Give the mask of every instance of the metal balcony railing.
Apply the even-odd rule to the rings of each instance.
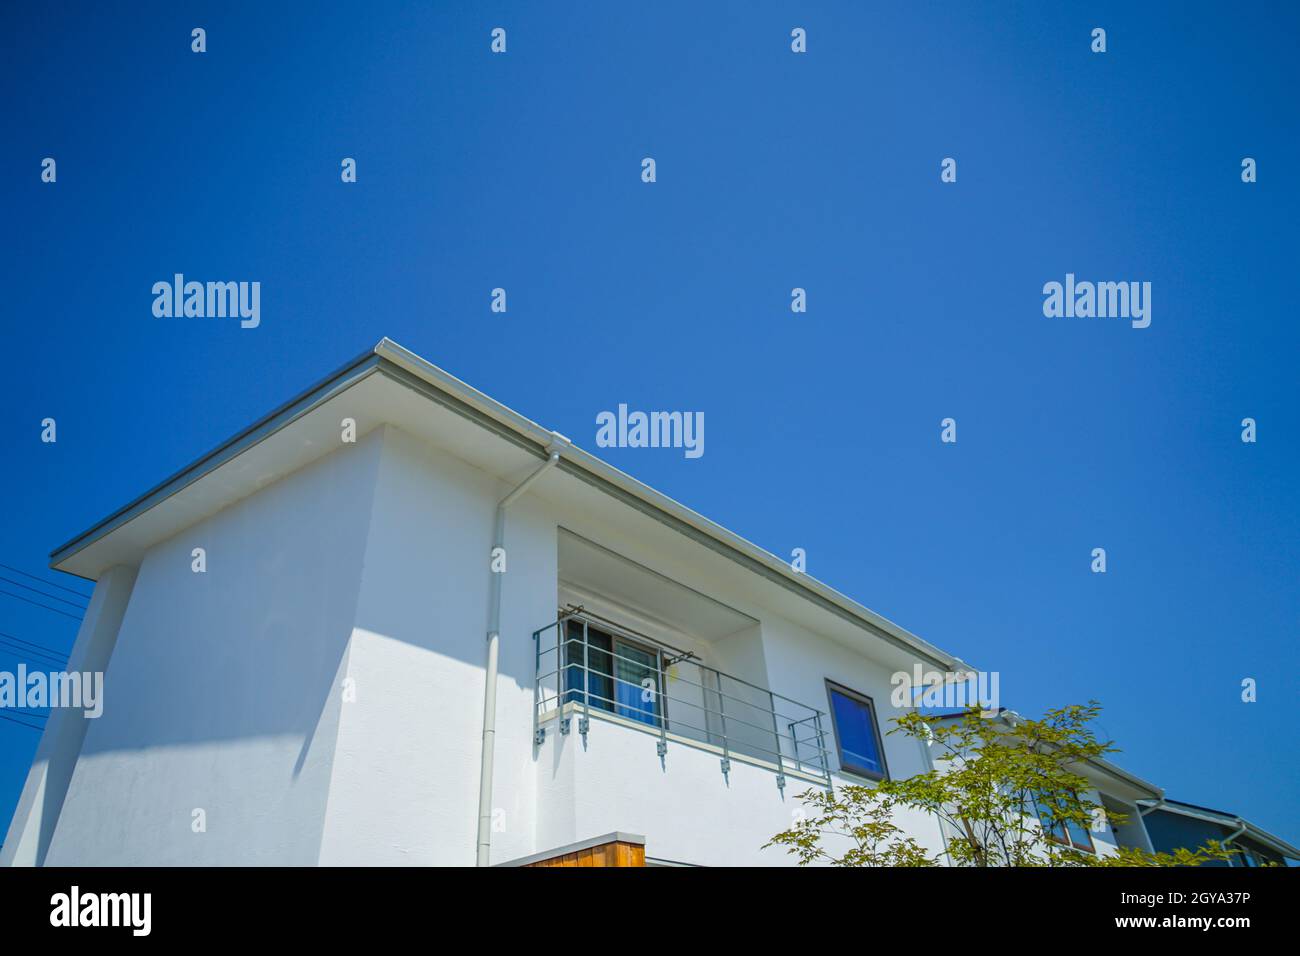
[[[823,712],[702,664],[693,654],[681,652],[584,611],[562,614],[557,621],[534,632],[536,667],[534,714],[534,741],[540,746],[552,722],[562,735],[570,732],[570,716],[576,716],[585,747],[592,717],[609,720],[658,737],[657,752],[663,762],[671,742],[719,753],[723,775],[730,774],[732,758],[775,771],[777,786],[783,790],[788,775],[830,788],[830,763]]]

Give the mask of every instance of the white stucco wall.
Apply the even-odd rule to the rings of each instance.
[[[106,674],[104,713],[90,723],[46,861],[49,865],[222,864],[316,864],[321,843],[339,713],[338,676],[344,667],[356,610],[362,558],[381,446],[376,432],[151,548],[142,561]],[[198,546],[206,550],[207,573],[193,573],[191,551]],[[195,809],[206,813],[206,832],[193,832]]]
[[[147,551],[139,570],[108,670],[106,713],[89,727],[46,862],[57,864],[205,864],[470,865],[474,860],[488,591],[488,555],[495,504],[526,472],[500,480],[392,426],[386,425]],[[889,668],[767,610],[731,570],[721,579],[692,550],[647,552],[635,538],[554,506],[541,487],[518,501],[508,515],[501,629],[492,862],[503,862],[615,830],[643,833],[651,857],[706,864],[787,864],[789,856],[760,846],[793,821],[806,782],[791,776],[783,795],[772,772],[735,759],[725,780],[716,753],[673,743],[662,767],[651,735],[593,719],[586,750],[577,732],[563,738],[552,725],[541,748],[533,747],[534,629],[553,619],[559,600],[557,541],[561,523],[730,605],[759,622],[715,641],[691,643],[705,662],[826,712],[826,677],[873,697],[884,731],[890,727]],[[889,771],[899,777],[927,769],[917,742],[897,736],[884,739]],[[924,845],[942,847],[936,822],[920,817],[901,821]],[[194,546],[207,549],[207,573],[189,570]],[[192,832],[194,809],[206,812],[206,833]]]
[[[763,650],[767,664],[769,686],[776,692],[824,711],[823,727],[831,758],[833,778],[837,786],[847,783],[861,784],[867,781],[838,772],[838,758],[826,685],[827,678],[871,699],[875,708],[887,771],[892,778],[906,778],[931,769],[921,742],[901,733],[889,734],[904,711],[893,706],[890,701],[892,669],[842,645],[825,639],[795,623],[774,615],[767,615],[762,626]],[[945,844],[938,821],[930,815],[908,810],[899,810],[895,821],[931,853],[942,853]]]
[[[568,736],[549,731],[539,754],[538,843],[543,849],[618,830],[645,835],[647,856],[680,863],[717,866],[786,865],[790,860],[781,849],[760,850],[764,842],[790,825],[796,794],[808,785],[792,779],[781,795],[772,772],[732,759],[730,774],[724,779],[717,754],[679,744],[670,744],[661,768],[654,736],[593,717],[585,748],[575,726]]]
[[[488,600],[488,561],[496,503],[511,489],[480,471],[389,426],[385,433],[347,675],[356,681],[357,701],[344,707],[321,854],[324,864],[474,864]],[[534,852],[535,780],[532,763],[533,630],[556,615],[555,529],[535,499],[526,496],[510,509],[506,530],[507,571],[503,586],[494,799],[497,832],[492,836],[494,862]]]
[[[36,866],[44,863],[80,755],[87,730],[95,718],[86,717],[84,709],[54,708],[50,712],[0,853],[0,866]],[[67,672],[84,675],[102,674],[111,658],[136,577],[136,567],[118,565],[109,569],[97,582],[66,666]]]

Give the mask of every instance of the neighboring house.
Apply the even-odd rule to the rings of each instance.
[[[1143,822],[1156,851],[1171,852],[1181,848],[1196,849],[1215,839],[1238,851],[1229,862],[1216,861],[1204,865],[1248,867],[1268,865],[1287,865],[1287,859],[1300,861],[1300,850],[1270,833],[1235,815],[1174,800],[1165,799],[1143,801]]]
[[[50,566],[97,582],[68,669],[107,672],[103,715],[94,721],[66,709],[51,714],[0,856],[8,864],[460,864],[605,859],[667,864],[790,864],[786,852],[761,846],[790,825],[804,789],[920,772],[929,768],[926,747],[889,730],[891,674],[910,670],[969,671],[969,666],[386,340],[55,552]],[[905,830],[936,853],[944,848],[937,820],[922,814],[902,815]]]
[[[1145,801],[1164,799],[1162,789],[1126,771],[1107,760],[1098,757],[1081,764],[1070,765],[1068,769],[1089,781],[1091,789],[1079,794],[1080,800],[1102,807],[1091,827],[1086,830],[1072,823],[1056,822],[1053,835],[1059,844],[1102,857],[1114,856],[1119,848],[1129,847],[1150,852],[1154,846],[1143,824],[1141,809]],[[1014,711],[1001,707],[995,716],[986,717],[1010,728],[1023,719]],[[932,759],[940,770],[946,765],[936,755]],[[947,718],[958,719],[959,715],[950,713]]]

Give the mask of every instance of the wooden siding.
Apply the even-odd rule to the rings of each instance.
[[[610,842],[548,859],[525,864],[529,867],[645,867],[645,846],[622,842]]]

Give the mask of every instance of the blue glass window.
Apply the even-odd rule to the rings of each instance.
[[[586,703],[591,708],[609,711],[626,718],[657,726],[659,719],[657,655],[654,651],[610,634],[575,618],[567,622],[564,687],[566,702]]]
[[[841,769],[857,775],[877,780],[886,778],[887,774],[873,702],[868,698],[836,685],[828,684],[834,728],[837,742]]]
[[[1035,803],[1042,828],[1055,842],[1081,850],[1095,852],[1094,844],[1088,829],[1071,820],[1056,820],[1048,809],[1035,797]]]

